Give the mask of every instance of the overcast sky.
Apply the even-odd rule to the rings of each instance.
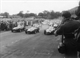
[[[57,11],[61,11],[59,12],[66,10],[68,10],[77,6],[78,6],[79,0],[0,0],[0,5],[1,3],[0,7],[0,11],[1,13],[5,12],[9,12],[11,14],[15,14],[19,12],[19,11],[23,11],[25,14],[28,10],[31,14],[31,12],[36,13],[42,12],[42,11],[46,10],[51,11],[52,10]]]

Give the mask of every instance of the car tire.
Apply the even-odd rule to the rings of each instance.
[[[27,34],[27,31],[24,32]]]
[[[36,31],[34,31],[34,34],[36,34]]]
[[[24,28],[21,30],[24,31],[26,29]]]
[[[54,36],[54,31],[53,34]]]
[[[38,32],[39,34],[39,29]]]
[[[12,29],[11,32],[14,32]]]
[[[44,34],[46,34],[46,31],[44,31]]]
[[[23,31],[21,30],[20,28],[19,32]]]
[[[54,31],[52,33],[54,36]]]
[[[39,32],[39,29],[36,31]]]

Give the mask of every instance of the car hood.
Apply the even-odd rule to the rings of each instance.
[[[15,27],[12,29],[19,29],[19,27]]]
[[[21,26],[17,26],[17,27],[12,28],[15,29],[24,28]]]
[[[28,31],[32,31],[36,29],[35,27],[32,27],[27,30]]]
[[[51,27],[47,29],[46,28],[46,32],[50,32],[56,29],[52,27]]]

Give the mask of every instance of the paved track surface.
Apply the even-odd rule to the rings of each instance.
[[[60,36],[56,37],[53,35],[44,35],[43,31],[42,29],[39,33],[35,34],[25,34],[25,32],[18,33],[14,33],[10,32],[11,31],[5,32],[0,34],[0,58],[64,58],[64,55],[60,54],[57,50],[57,47],[60,41]],[[72,58],[74,57],[69,57]]]

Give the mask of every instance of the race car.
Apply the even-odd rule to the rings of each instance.
[[[11,29],[13,30],[10,31],[15,32],[19,32],[23,31],[25,27],[24,22],[17,22],[17,26]]]
[[[26,28],[25,31],[26,34],[34,33],[35,34],[39,32],[39,28],[33,26],[29,28]]]
[[[44,29],[44,33],[45,35],[54,34],[55,28],[51,26],[45,30]]]

